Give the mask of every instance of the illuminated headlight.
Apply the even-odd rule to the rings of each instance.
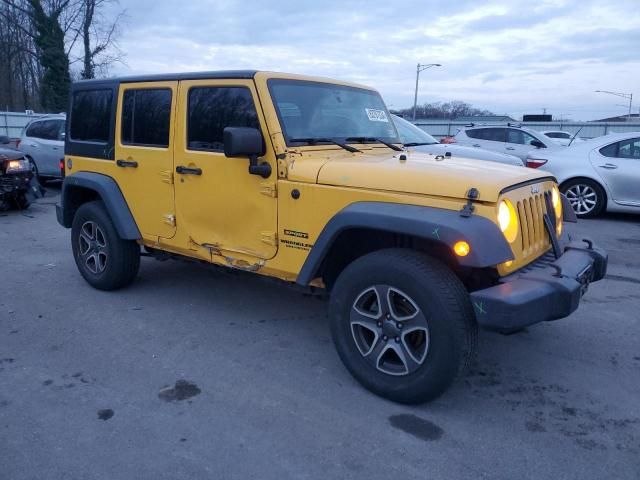
[[[499,226],[508,242],[511,243],[516,239],[518,231],[518,220],[516,212],[511,202],[507,200],[502,200],[499,205],[497,217]]]
[[[551,192],[552,200],[552,204],[555,211],[556,221],[556,232],[559,237],[562,232],[562,217],[563,213],[562,208],[562,203],[559,191],[557,185],[554,185]]]
[[[30,165],[28,160],[11,160],[7,162],[6,173],[12,173],[25,172],[30,170]]]

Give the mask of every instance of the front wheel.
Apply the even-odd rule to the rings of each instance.
[[[331,296],[330,317],[332,336],[338,353],[348,370],[364,387],[381,396],[397,402],[414,404],[433,400],[444,392],[471,364],[477,350],[477,327],[467,291],[453,272],[437,260],[418,252],[401,249],[387,249],[366,255],[356,260],[343,271],[337,280]]]
[[[14,198],[13,203],[16,209],[20,210],[24,210],[29,208],[31,204],[30,200],[28,198],[25,193],[20,193]]]
[[[93,201],[81,205],[74,217],[72,227],[72,248],[75,261],[79,271],[86,281],[95,288],[102,290],[114,290],[130,284],[135,278],[139,269],[140,261],[140,246],[134,241],[121,239],[118,234],[109,215],[101,201]]]

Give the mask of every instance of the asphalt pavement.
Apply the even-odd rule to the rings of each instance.
[[[227,272],[204,265],[144,258],[138,280],[129,289],[107,293],[94,290],[82,280],[71,257],[70,232],[56,224],[55,191],[24,212],[0,212],[0,479],[390,479],[544,479],[640,479],[640,216],[608,215],[570,227],[576,236],[588,235],[610,252],[609,277],[591,287],[578,311],[567,319],[538,325],[512,336],[481,332],[479,361],[470,374],[437,401],[416,408],[393,404],[362,389],[344,369],[330,341],[325,302],[255,276]]]

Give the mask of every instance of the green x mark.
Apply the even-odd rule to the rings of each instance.
[[[433,230],[432,235],[436,237],[439,241],[440,238],[439,235],[439,227]]]
[[[477,309],[479,314],[485,314],[487,313],[484,307],[483,302],[474,302],[474,304]]]

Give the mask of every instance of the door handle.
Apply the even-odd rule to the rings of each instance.
[[[38,145],[33,143],[29,143],[28,146],[37,148],[38,146]]]
[[[617,165],[609,163],[607,163],[603,165],[600,165],[601,168],[610,169],[617,169],[618,167]]]
[[[481,147],[481,145],[479,144],[474,144],[471,146],[476,147]]]
[[[506,147],[506,150],[509,150],[512,151],[516,149],[513,147]]]
[[[125,168],[129,167],[130,168],[137,168],[138,166],[138,162],[136,161],[128,161],[120,159],[116,161],[116,165],[119,167]]]
[[[181,166],[177,166],[176,169],[176,173],[186,175],[202,175],[202,169],[198,168],[192,168]]]

